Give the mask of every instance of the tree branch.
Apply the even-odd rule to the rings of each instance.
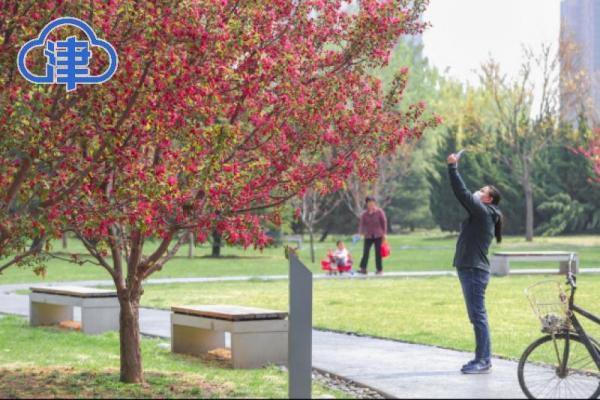
[[[15,256],[11,260],[0,267],[0,275],[5,270],[11,266],[28,257],[38,253],[42,250],[44,242],[45,244],[46,235],[41,236],[41,237],[34,239],[30,248],[27,252]]]
[[[80,239],[88,251],[93,257],[97,259],[99,263],[111,276],[116,284],[118,289],[123,289],[123,287],[119,287],[120,280],[119,280],[117,275],[113,268],[108,264],[104,258],[98,251],[95,245],[91,244],[78,230],[73,230],[78,238]]]
[[[32,163],[30,157],[25,157],[21,162],[19,169],[15,175],[12,183],[10,187],[8,188],[3,207],[0,207],[2,209],[9,206],[12,202],[16,196],[20,188],[24,182],[27,173],[31,167]]]
[[[161,270],[166,262],[170,260],[174,255],[176,255],[180,248],[186,241],[188,237],[189,231],[185,231],[180,237],[176,243],[168,252],[149,268],[143,272],[142,279],[145,279],[155,272]]]

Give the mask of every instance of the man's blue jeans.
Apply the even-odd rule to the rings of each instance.
[[[491,341],[487,316],[485,305],[485,293],[490,277],[490,273],[481,269],[471,268],[457,268],[458,276],[461,284],[469,319],[474,329],[476,342],[475,359],[478,361],[490,362],[491,358]]]

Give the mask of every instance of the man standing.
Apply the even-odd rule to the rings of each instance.
[[[496,236],[497,242],[501,242],[502,216],[497,206],[500,200],[500,193],[495,187],[488,185],[471,194],[460,176],[457,165],[459,156],[451,153],[447,158],[450,181],[454,194],[463,207],[468,213],[468,217],[461,225],[461,229],[456,248],[453,264],[456,268],[461,285],[470,322],[473,326],[476,343],[475,358],[463,366],[461,371],[466,374],[478,374],[489,373],[491,369],[491,341],[485,303],[485,293],[490,277],[490,266],[487,256],[489,247],[494,236]]]

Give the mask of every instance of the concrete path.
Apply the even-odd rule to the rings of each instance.
[[[287,280],[289,275],[259,275],[257,276],[244,276],[210,277],[176,278],[159,278],[149,279],[144,282],[145,285],[184,283],[236,282],[263,280]],[[332,276],[324,274],[313,274],[314,280],[329,279],[383,279],[391,277],[421,277],[456,276],[455,270],[442,270],[440,271],[396,271],[384,272],[384,276],[375,276],[371,270],[370,275],[346,274],[339,276]],[[40,282],[0,285],[0,293],[11,293],[20,290],[26,290],[33,286],[37,286],[41,285],[48,286],[73,285],[82,286],[113,286],[113,280],[89,280],[86,281]],[[558,275],[558,270],[550,268],[540,268],[538,269],[512,269],[510,275]],[[600,268],[581,268],[579,274],[600,274]]]
[[[28,296],[22,295],[12,294],[8,294],[0,292],[0,314],[11,314],[23,316],[29,316],[29,309]]]
[[[238,276],[216,277],[169,278],[158,278],[145,280],[144,285],[187,283],[232,282],[266,280],[287,280],[289,275],[260,275],[256,276]],[[422,277],[445,276],[456,276],[456,272],[451,269],[446,271],[423,271],[401,272],[386,272],[384,276],[377,276],[372,273],[369,275],[345,274],[340,276],[332,276],[324,274],[314,274],[313,278],[317,280],[324,279],[383,279],[386,277]],[[89,286],[95,287],[100,286],[113,286],[113,280],[90,280],[86,281],[65,281],[26,283],[0,285],[0,293],[11,293],[20,290],[26,290],[33,286],[57,286],[66,285]]]
[[[388,397],[411,398],[524,398],[517,381],[517,362],[493,358],[493,372],[487,375],[473,376],[463,375],[459,372],[460,366],[472,357],[471,353],[442,349],[431,346],[409,344],[396,341],[313,330],[313,367],[353,380],[383,393]],[[140,328],[143,334],[170,339],[170,320],[168,311],[154,309],[142,308],[140,312]],[[14,294],[15,290],[27,289],[34,284],[0,285],[0,313],[28,316],[29,311],[28,296]],[[235,277],[231,278],[156,279],[146,282],[152,284],[184,282],[205,282],[256,279],[249,277]],[[88,286],[109,285],[111,281],[88,281],[84,282],[68,283]],[[271,276],[264,279],[287,279],[287,276]],[[424,273],[410,273],[410,276],[428,276]],[[452,271],[436,273],[436,275],[452,274]],[[408,276],[389,273],[385,276]],[[77,311],[74,318],[80,318]],[[377,277],[372,279],[386,279]]]
[[[459,372],[460,366],[471,358],[472,354],[429,346],[409,344],[395,341],[313,330],[313,367],[347,378],[381,392],[387,397],[400,398],[524,398],[518,386],[515,362],[497,359],[493,360],[493,374],[477,376],[466,376]],[[154,309],[140,308],[140,330],[145,335],[169,339],[170,335],[170,319],[168,311]],[[28,316],[28,295],[2,294],[0,298],[0,313]],[[75,320],[81,319],[78,310],[75,311]]]
[[[464,375],[459,371],[462,364],[466,363],[473,355],[468,353],[421,345],[403,343],[395,341],[339,334],[328,332],[315,332],[313,343],[314,366],[324,369],[374,388],[392,397],[401,398],[525,398],[518,385],[516,362],[493,358],[493,372],[486,375]]]

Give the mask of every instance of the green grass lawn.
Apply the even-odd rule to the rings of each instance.
[[[127,385],[119,382],[119,350],[117,333],[109,333],[97,336],[86,336],[81,333],[50,328],[31,328],[24,319],[13,317],[0,318],[0,398],[26,398],[37,397],[106,398],[139,397],[168,398],[178,397],[211,398],[255,398],[259,397],[276,398],[287,398],[287,374],[275,367],[247,370],[233,370],[221,361],[201,359],[189,356],[172,354],[166,341],[143,338],[142,343],[143,359],[147,383],[143,385]],[[312,385],[315,397],[328,395],[340,398],[347,397],[343,393],[326,389],[318,385]]]
[[[252,276],[287,274],[287,263],[284,257],[282,248],[268,248],[261,252],[253,249],[244,250],[238,247],[224,247],[223,252],[224,258],[218,259],[207,258],[211,249],[205,245],[195,248],[195,259],[187,259],[187,248],[183,247],[177,256],[168,263],[163,270],[153,275],[152,278],[181,277],[227,276],[247,275]],[[392,250],[391,256],[384,261],[384,269],[391,271],[450,270],[457,236],[434,231],[400,235],[391,235],[389,239]],[[507,237],[501,245],[493,245],[491,251],[558,250],[575,251],[579,254],[582,267],[600,267],[600,236],[566,236],[550,238],[538,238],[532,243],[527,243],[520,237]],[[49,281],[69,281],[99,279],[109,279],[108,274],[100,267],[87,263],[83,265],[74,265],[62,260],[52,259],[47,264],[47,274],[45,278],[35,276],[31,270],[13,267],[0,276],[0,284]],[[310,263],[308,243],[305,241],[300,254],[302,260],[315,272],[320,272],[319,260],[325,257],[328,249],[333,248],[337,239],[344,239],[355,260],[355,264],[359,262],[362,250],[362,242],[352,245],[349,237],[330,237],[325,243],[316,243],[317,260],[314,264]],[[547,267],[553,269],[558,269],[557,263],[511,263],[511,267],[518,268]],[[85,254],[82,244],[75,240],[70,240],[67,252]],[[65,256],[60,244],[57,240],[53,245],[54,250]],[[158,244],[149,243],[146,250],[150,251]],[[374,258],[372,254],[369,268],[374,269]]]
[[[458,279],[450,276],[428,278],[338,279],[319,280],[314,282],[314,301],[313,322],[316,327],[357,333],[463,350],[472,351],[474,341],[471,327],[468,321]],[[488,291],[487,300],[493,343],[493,354],[517,359],[527,345],[541,335],[539,325],[524,294],[524,289],[531,284],[546,279],[563,279],[556,276],[511,276],[502,278],[492,278]],[[168,308],[172,305],[197,304],[235,304],[288,310],[288,283],[284,281],[242,282],[193,284],[177,284],[146,287],[142,302],[146,306],[162,308]],[[579,287],[576,298],[578,304],[600,315],[600,276],[582,275],[579,279]],[[600,327],[592,326],[590,332],[600,339]]]
[[[123,385],[118,382],[118,337],[115,333],[91,337],[72,332],[46,328],[29,328],[24,320],[13,317],[0,318],[0,398],[41,396],[78,397],[286,397],[286,375],[275,367],[256,370],[233,370],[218,362],[171,354],[163,340],[143,339],[144,364],[149,384],[142,386]],[[337,279],[317,280],[314,284],[314,325],[318,327],[471,351],[474,342],[457,279],[450,277],[422,278],[387,278],[381,279]],[[542,279],[564,279],[556,276],[511,276],[492,280],[487,294],[494,354],[517,359],[526,346],[540,335],[538,324],[523,293],[525,287]],[[287,281],[265,281],[255,279],[248,282],[189,284],[147,285],[142,300],[144,306],[164,308],[179,304],[212,304],[225,303],[287,310],[288,286]],[[186,248],[155,277],[233,276],[246,275],[255,276],[288,274],[282,248],[270,248],[261,252],[231,247],[224,248],[222,259],[206,258],[210,250],[207,246],[195,248],[195,259],[185,258]],[[435,232],[390,236],[392,254],[384,263],[385,271],[450,270],[456,237]],[[537,239],[531,244],[518,237],[508,237],[501,246],[495,246],[490,250],[571,250],[579,253],[582,267],[600,267],[600,236],[571,236]],[[107,279],[107,274],[97,266],[69,264],[60,260],[50,260],[45,281]],[[582,275],[579,281],[578,304],[600,315],[600,276]],[[0,275],[0,284],[42,281],[29,270],[14,268]],[[325,243],[317,243],[317,262],[311,265],[306,242],[300,253],[301,259],[315,272],[320,272],[319,260],[338,238],[332,237]],[[515,263],[514,268],[548,267],[556,271],[556,263]],[[355,259],[360,258],[361,243],[352,246],[349,238],[345,238]],[[80,243],[70,240],[68,252],[83,253]],[[600,337],[600,327],[587,325],[594,336]],[[316,385],[314,395],[332,393]]]

